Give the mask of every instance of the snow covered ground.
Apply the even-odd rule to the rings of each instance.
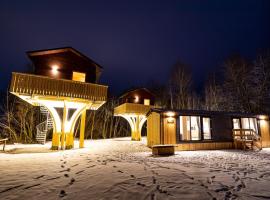
[[[43,145],[8,145],[7,150],[18,148],[8,153],[0,153],[0,199],[71,199],[145,199],[266,199],[270,199],[270,149],[265,149],[259,152],[247,152],[230,150],[218,151],[201,151],[177,152],[176,156],[166,157],[152,157],[151,152],[145,145],[145,139],[141,142],[130,141],[130,137],[104,140],[86,141],[85,149],[78,149],[54,152],[49,151],[50,143]],[[33,151],[38,153],[28,153]]]

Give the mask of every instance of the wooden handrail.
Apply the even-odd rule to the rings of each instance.
[[[18,73],[12,72],[12,78],[10,88],[10,92],[15,93],[22,95],[35,95],[50,96],[65,97],[78,98],[96,101],[107,101],[107,92],[108,86],[101,85],[92,83],[87,83],[69,80],[61,79],[54,79],[49,77],[30,74]]]
[[[257,146],[260,149],[262,149],[262,143],[261,136],[260,136],[252,129],[233,129],[233,135],[235,142],[237,141],[241,141],[245,150],[246,144],[247,142],[251,140],[253,145]],[[258,141],[259,145],[257,143]]]

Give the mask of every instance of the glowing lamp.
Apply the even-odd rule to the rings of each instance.
[[[172,117],[168,117],[167,119],[167,123],[172,124],[170,123],[174,123],[174,118]]]
[[[262,120],[266,120],[267,118],[267,116],[265,115],[259,115],[259,119]]]
[[[168,117],[172,117],[176,114],[174,112],[168,111],[170,112],[166,112],[165,115]]]
[[[52,69],[52,74],[56,75],[58,72],[58,67],[59,69],[58,65],[53,65],[51,71]]]
[[[136,95],[135,98],[135,102],[138,103],[139,101],[139,96]]]

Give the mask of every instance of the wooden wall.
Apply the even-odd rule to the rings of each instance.
[[[149,91],[144,88],[140,88],[142,89],[138,89],[128,92],[120,97],[120,104],[127,103],[131,103],[144,104],[144,99],[149,99],[150,101],[150,105],[154,105],[154,98],[153,94],[149,92]],[[138,97],[138,101],[136,101],[136,97]]]
[[[85,73],[86,75],[86,82],[95,83],[97,82],[97,67],[95,63],[93,63],[86,59],[77,55],[70,51],[66,51],[66,52],[47,54],[43,55],[29,56],[32,61],[34,65],[34,73],[38,75],[48,76],[48,77],[60,79],[67,79],[72,80],[72,77],[73,71],[78,72]],[[58,68],[57,73],[53,73],[52,70],[52,66],[57,64]]]
[[[211,117],[210,115],[211,121],[211,132],[212,140],[217,141],[231,141],[233,140],[232,135],[232,118],[229,116],[216,115],[212,115]]]
[[[152,147],[154,145],[161,144],[160,135],[160,114],[155,112],[153,112],[148,116],[147,121],[147,145],[148,147]]]
[[[270,147],[270,131],[269,120],[267,119],[262,119],[264,120],[259,120],[260,134],[261,132],[262,146],[263,148],[268,147]]]
[[[163,138],[162,136],[163,140],[163,144],[176,144],[176,122],[177,120],[173,117],[165,117],[162,119],[163,123],[163,134],[162,132]]]
[[[210,150],[227,149],[232,149],[233,147],[233,142],[198,142],[194,143],[190,142],[192,143],[185,143],[177,144],[176,150],[181,151],[188,150],[186,151],[199,150]]]

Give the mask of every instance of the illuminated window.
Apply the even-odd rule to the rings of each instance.
[[[150,99],[144,99],[144,105],[150,105]]]
[[[84,73],[77,72],[73,72],[72,80],[81,82],[85,82],[85,80],[86,74]]]
[[[210,140],[211,138],[211,131],[210,118],[203,117],[202,124],[203,122],[203,138],[206,140]]]
[[[181,116],[179,117],[180,123],[180,140],[188,141],[189,140],[199,140],[201,139],[200,122],[200,117],[198,116]]]

